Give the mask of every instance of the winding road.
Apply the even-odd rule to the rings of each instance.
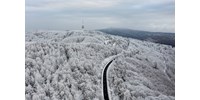
[[[107,75],[110,66],[112,62],[118,58],[118,57],[122,56],[122,52],[116,55],[111,56],[107,58],[102,61],[102,66],[104,66],[106,67],[103,67],[102,74],[102,93],[104,100],[110,100],[109,93],[109,87],[107,77],[108,73]]]
[[[107,79],[107,72],[108,68],[113,61],[114,60],[116,59],[112,59],[106,66],[103,71],[103,94],[104,100],[109,100],[108,86]]]

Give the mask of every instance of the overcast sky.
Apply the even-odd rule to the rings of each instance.
[[[154,31],[167,32],[174,32],[175,26],[175,0],[26,0],[26,6],[25,10],[26,14],[26,31],[37,30],[74,30],[82,28],[81,27],[82,20],[83,18],[86,29],[94,29],[111,28],[109,27],[116,28],[126,28],[138,30]]]

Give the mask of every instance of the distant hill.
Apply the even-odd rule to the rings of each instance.
[[[141,40],[153,42],[162,44],[171,45],[173,47],[175,47],[175,34],[173,33],[158,32],[154,32],[142,31],[127,29],[117,28],[107,28],[106,29],[102,29],[98,30],[109,34],[122,36],[125,37],[133,38]]]
[[[114,58],[115,58],[107,71],[107,84],[110,100],[175,100],[175,50],[172,46],[159,44],[140,40],[107,34],[99,31],[87,30],[71,30],[67,31],[48,31],[26,32],[25,37],[25,96],[26,100],[104,100],[103,92],[104,93],[102,86],[105,83],[102,81],[103,77],[102,73],[108,63]]]

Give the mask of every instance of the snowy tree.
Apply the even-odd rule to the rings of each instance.
[[[105,66],[103,66],[107,58],[119,55],[112,63],[109,68],[108,75],[109,90],[112,100],[175,100],[174,95],[175,97],[175,57],[174,59],[175,49],[172,47],[155,43],[151,43],[134,39],[120,37],[120,36],[109,35],[98,31],[91,31],[87,30],[83,31],[75,30],[76,31],[42,32],[30,32],[26,33],[25,56],[25,96],[26,100],[103,100],[102,89],[102,71]]]

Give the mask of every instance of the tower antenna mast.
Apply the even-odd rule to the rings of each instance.
[[[82,18],[82,27],[80,28],[84,29],[84,22]]]

